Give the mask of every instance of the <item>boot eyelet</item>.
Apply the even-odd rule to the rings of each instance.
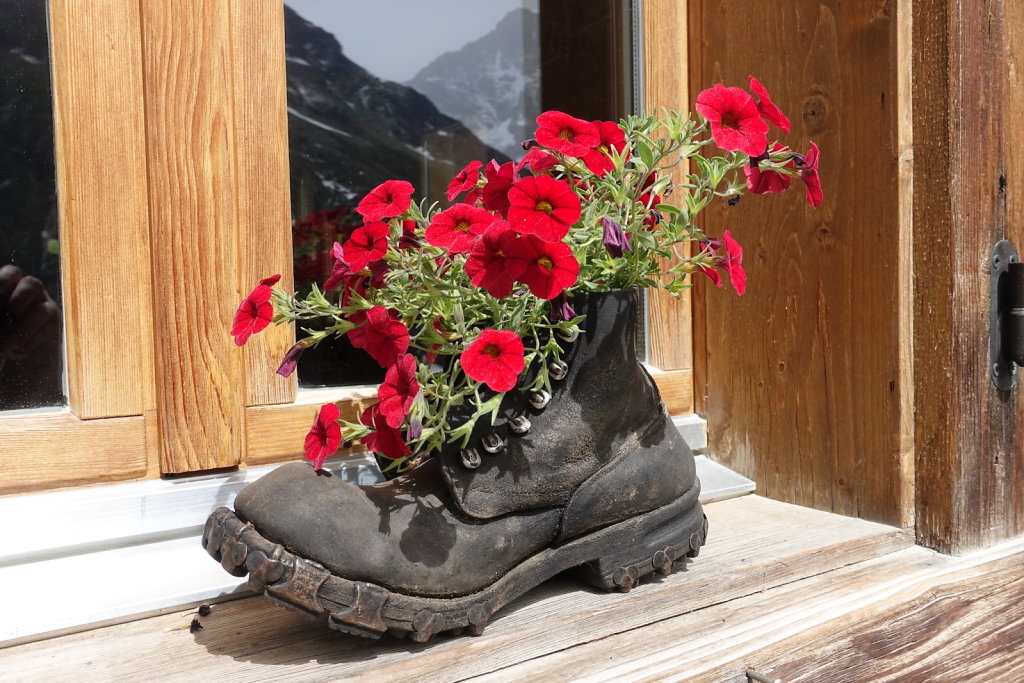
[[[473,470],[479,468],[482,463],[480,454],[473,448],[467,448],[460,451],[460,455],[463,465],[468,469]]]
[[[556,331],[557,336],[564,341],[569,343],[574,342],[578,337],[580,333],[576,330],[564,331],[560,329]]]
[[[545,390],[541,390],[536,392],[531,393],[528,400],[532,407],[538,410],[545,408],[550,403],[551,395]]]
[[[492,432],[483,436],[482,441],[482,446],[487,453],[496,454],[504,450],[505,446],[505,441],[497,434]]]
[[[522,415],[511,418],[508,422],[509,429],[514,433],[521,435],[527,433],[530,429],[532,425],[528,418]]]
[[[562,380],[568,375],[568,365],[562,361],[552,361],[548,367],[549,376],[555,380]]]

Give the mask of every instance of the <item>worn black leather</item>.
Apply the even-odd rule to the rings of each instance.
[[[539,550],[666,505],[696,486],[693,457],[662,406],[656,386],[636,358],[635,339],[639,313],[639,289],[577,296],[573,303],[578,313],[587,314],[580,337],[566,346],[569,371],[565,379],[554,382],[551,402],[541,410],[530,407],[525,393],[510,392],[501,408],[504,418],[525,414],[533,425],[526,435],[513,435],[505,423],[480,426],[474,438],[493,430],[508,443],[503,454],[484,454],[479,469],[467,469],[455,448],[396,479],[374,486],[355,486],[314,471],[307,463],[286,464],[243,490],[236,499],[236,513],[269,539],[347,579],[370,582],[407,594],[427,596],[462,596],[485,587]]]

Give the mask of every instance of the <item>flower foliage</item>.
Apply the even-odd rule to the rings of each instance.
[[[525,155],[519,161],[472,161],[451,180],[444,194],[451,206],[413,202],[414,188],[407,181],[389,180],[372,189],[354,209],[364,220],[330,250],[333,265],[329,279],[302,299],[273,288],[277,277],[262,281],[239,306],[231,331],[238,345],[273,322],[327,320],[289,350],[278,372],[290,375],[302,351],[329,336],[346,336],[353,346],[366,350],[386,371],[376,403],[362,411],[357,422],[340,421],[334,404],[322,407],[306,440],[306,457],[317,467],[345,441],[360,441],[401,468],[447,448],[465,447],[477,422],[494,419],[507,391],[551,389],[548,367],[564,355],[556,331],[572,337],[582,320],[572,308],[572,294],[637,286],[663,288],[676,295],[689,286],[690,273],[702,273],[721,287],[724,272],[739,296],[747,289],[742,248],[727,229],[716,239],[697,228],[697,215],[715,199],[735,203],[745,189],[757,195],[785,192],[795,176],[803,181],[808,205],[822,203],[818,147],[811,141],[806,156],[768,137],[770,126],[787,133],[791,124],[759,80],[749,78],[750,91],[718,84],[698,95],[695,120],[672,111],[618,121],[586,121],[555,110],[539,115],[534,139],[524,142]],[[692,256],[679,258],[675,246],[693,242]]]

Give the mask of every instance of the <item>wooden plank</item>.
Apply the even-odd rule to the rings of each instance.
[[[371,404],[376,402],[377,387],[360,388],[332,389],[302,392],[295,404],[249,407],[245,409],[246,433],[247,438],[243,462],[249,466],[294,460],[304,458],[303,444],[320,406],[328,402],[336,403],[341,410],[340,419],[356,422],[360,413]],[[338,455],[348,455],[365,452],[365,447],[359,444],[352,448],[339,450]]]
[[[882,681],[941,680],[1011,681],[1020,679],[1020,653],[1024,645],[1024,576],[1019,572],[1024,555],[1020,549],[1015,554],[980,565],[959,569],[956,561],[944,570],[905,577],[891,594],[795,635],[702,673],[711,681],[749,665],[787,681],[840,680],[854,683]]]
[[[0,652],[0,667],[23,678],[54,677],[86,667],[106,677],[131,677],[158,670],[184,679],[202,670],[204,676],[226,681],[271,677],[294,680],[321,680],[349,677],[371,680],[458,680],[487,673],[562,650],[758,592],[904,548],[910,542],[904,531],[749,496],[708,505],[711,539],[700,557],[672,576],[643,583],[628,594],[598,592],[563,578],[544,583],[502,611],[481,637],[442,638],[420,646],[391,639],[369,641],[339,633],[258,599],[215,605],[211,616],[200,619],[203,629],[192,635],[186,629],[195,613],[183,612],[12,648]],[[751,535],[757,534],[756,548],[752,548]]]
[[[917,529],[921,541],[947,552],[958,553],[1024,533],[1024,439],[1024,416],[1017,393],[999,393],[990,379],[988,344],[989,277],[992,247],[1002,237],[1024,245],[1024,226],[1020,221],[1024,183],[1024,133],[1009,112],[1019,111],[1024,102],[1018,66],[1024,57],[1024,16],[1019,3],[990,4],[979,0],[952,0],[936,3],[914,1],[913,122],[915,141],[914,217],[915,233],[914,377],[917,393],[915,442],[917,451]],[[972,158],[969,165],[947,163],[956,158]]]
[[[644,109],[652,113],[660,107],[686,111],[690,106],[687,61],[687,51],[679,47],[687,45],[687,0],[648,0],[644,5]],[[650,364],[663,370],[680,370],[692,368],[692,346],[691,291],[686,289],[678,300],[665,291],[649,291],[647,299],[648,351],[647,360]],[[686,169],[679,167],[672,173],[677,182],[685,175]]]
[[[0,495],[31,492],[76,486],[89,483],[102,483],[142,477],[147,471],[144,417],[131,417],[84,421],[67,412],[11,416],[5,416],[0,424]]]
[[[693,370],[683,370],[663,371],[653,368],[648,368],[659,390],[663,402],[670,415],[679,415],[693,412]]]
[[[234,160],[231,36],[226,6],[213,0],[186,4],[142,3],[144,85],[147,113],[147,136],[153,264],[157,405],[161,463],[163,473],[188,472],[237,465],[240,460],[244,380],[242,356],[227,332],[241,293]],[[244,245],[250,251],[263,245]]]
[[[785,681],[816,680],[869,681],[893,680],[996,680],[1018,662],[1010,653],[1024,644],[1024,608],[1018,601],[1024,582],[1016,568],[1024,557],[1024,543],[1017,542],[993,554],[971,559],[942,556],[917,546],[658,623],[656,627],[636,629],[503,669],[479,680],[574,680],[599,681],[740,681],[747,667]],[[996,599],[1018,597],[1001,610]]]
[[[151,376],[149,239],[139,4],[117,0],[55,0],[49,4],[53,67],[57,171],[69,400],[72,412],[84,419],[143,414],[147,379]]]
[[[719,82],[745,87],[751,73],[761,80],[794,124],[784,143],[805,152],[811,138],[820,145],[825,202],[815,210],[807,206],[799,179],[785,195],[746,198],[737,207],[712,206],[704,215],[705,230],[716,235],[727,226],[744,247],[749,283],[745,297],[719,296],[716,290],[705,297],[709,443],[718,460],[754,480],[766,496],[906,527],[913,522],[913,481],[907,476],[912,455],[906,436],[914,382],[905,356],[911,301],[906,266],[909,225],[901,219],[900,194],[906,171],[899,161],[907,150],[906,129],[898,124],[907,110],[898,104],[905,75],[898,62],[899,14],[874,4],[775,0],[753,4],[739,0],[701,0],[700,25],[693,28],[705,56],[691,77],[695,92]]]
[[[233,90],[234,142],[237,194],[237,220],[240,248],[240,289],[236,291],[236,304],[262,279],[274,274],[282,274],[281,287],[289,291],[292,285],[292,264],[288,142],[283,3],[272,0],[232,0],[229,4],[231,47],[231,82]],[[285,353],[295,340],[294,325],[272,326],[250,339],[244,348],[245,405],[259,405],[291,402],[295,397],[297,382],[295,376],[285,379],[274,373]]]

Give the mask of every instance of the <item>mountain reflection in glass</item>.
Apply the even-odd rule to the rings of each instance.
[[[561,109],[587,119],[616,119],[632,111],[631,66],[629,60],[630,12],[627,0],[434,0],[425,4],[404,0],[346,1],[290,0],[285,5],[285,21],[295,280],[299,291],[328,280],[332,268],[331,247],[362,224],[354,205],[372,188],[388,179],[406,179],[416,186],[416,196],[447,204],[444,191],[452,177],[471,160],[503,162],[523,156],[522,142],[533,137],[538,113],[546,109]],[[343,342],[329,340],[305,352],[297,367],[301,387],[379,383],[385,373],[369,356]]]
[[[46,0],[8,0],[0,5],[0,411],[64,404],[62,326],[54,152],[54,140]]]

